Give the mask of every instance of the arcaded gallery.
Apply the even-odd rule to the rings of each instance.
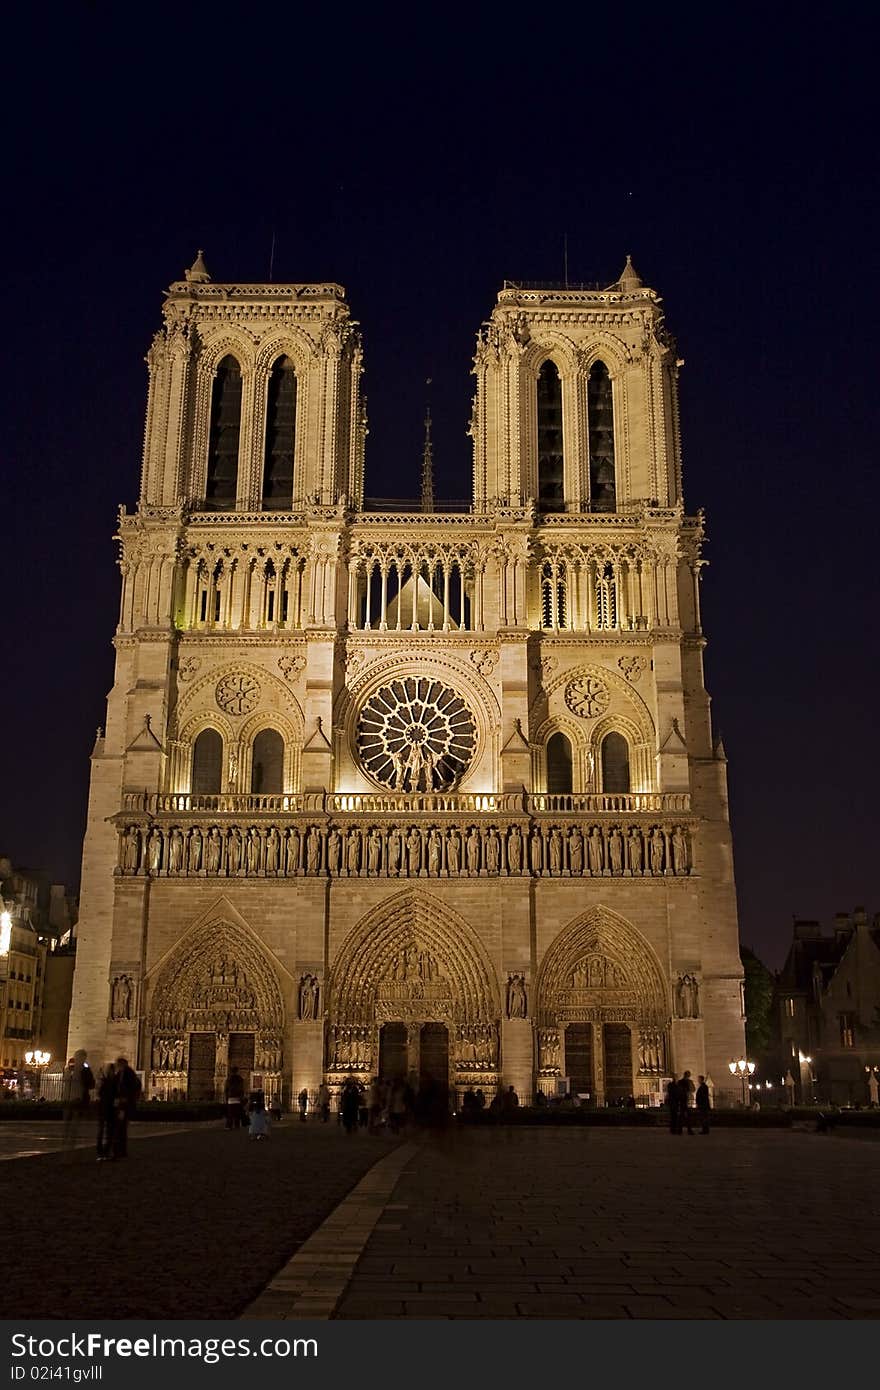
[[[434,500],[430,437],[413,467],[415,501],[379,506],[366,498],[362,339],[338,284],[215,284],[201,256],[165,296],[163,325],[152,340],[140,501],[118,517],[121,587],[114,684],[93,752],[69,1052],[83,1045],[97,1062],[124,1052],[141,1071],[148,1097],[215,1098],[233,1065],[280,1103],[321,1083],[406,1075],[448,1085],[452,1105],[469,1089],[514,1085],[522,1102],[567,1090],[598,1105],[659,1100],[666,1077],[687,1067],[720,1083],[743,1046],[742,992],[724,750],[712,735],[699,601],[703,518],[684,509],[678,411],[679,358],[658,296],[627,262],[619,281],[600,289],[506,283],[476,338],[472,499],[454,507]],[[370,457],[380,493],[384,461]]]

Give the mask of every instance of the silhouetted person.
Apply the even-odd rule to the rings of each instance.
[[[688,1134],[693,1135],[691,1112],[692,1108],[691,1102],[695,1089],[690,1070],[685,1070],[679,1083],[680,1095],[679,1133],[683,1132],[682,1125],[686,1124]]]
[[[114,1100],[113,1157],[118,1160],[127,1157],[127,1135],[129,1123],[134,1114],[137,1102],[141,1094],[141,1083],[136,1073],[129,1065],[126,1058],[118,1057],[116,1064],[116,1092]]]
[[[306,1122],[308,1106],[308,1090],[303,1087],[298,1096],[298,1105],[300,1118],[301,1122]]]
[[[502,1094],[501,1110],[502,1114],[501,1117],[503,1122],[508,1123],[512,1123],[515,1113],[519,1107],[519,1099],[517,1094],[513,1085],[509,1085],[506,1092]]]
[[[698,1084],[695,1096],[695,1107],[701,1123],[701,1134],[708,1134],[710,1130],[710,1100],[709,1089],[705,1077],[701,1075],[698,1079]]]
[[[343,1127],[348,1135],[352,1134],[357,1127],[360,1104],[360,1097],[357,1082],[350,1076],[345,1082],[342,1089],[340,1100],[340,1110]]]
[[[116,1064],[108,1063],[102,1069],[97,1088],[98,1113],[97,1148],[97,1161],[108,1161],[112,1158],[113,1134],[115,1121],[116,1079]]]
[[[318,1107],[320,1112],[322,1124],[329,1122],[330,1106],[330,1092],[326,1082],[322,1082],[318,1091]]]
[[[78,1049],[70,1060],[64,1073],[62,1083],[63,1115],[64,1120],[63,1145],[65,1149],[71,1150],[76,1146],[82,1122],[88,1115],[91,1093],[95,1086],[95,1079],[87,1061],[87,1052],[83,1049]]]
[[[670,1114],[670,1131],[673,1135],[682,1133],[681,1120],[681,1096],[680,1083],[673,1074],[667,1087],[666,1098]]]
[[[227,1078],[224,1089],[226,1105],[226,1129],[239,1129],[242,1125],[244,1113],[245,1082],[237,1067],[233,1066]]]

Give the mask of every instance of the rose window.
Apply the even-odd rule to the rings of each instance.
[[[565,701],[571,711],[581,717],[589,718],[598,716],[606,710],[610,701],[609,690],[602,680],[596,677],[589,676],[575,679],[568,684],[565,693]]]
[[[435,679],[411,677],[394,681],[376,691],[366,702],[359,715],[356,738],[358,754],[367,773],[376,781],[395,790],[411,792],[442,790],[458,783],[472,761],[476,740],[474,717],[464,702],[450,687]]]

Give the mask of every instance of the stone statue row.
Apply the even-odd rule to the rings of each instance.
[[[328,875],[332,877],[440,877],[518,875],[545,876],[683,876],[691,872],[688,833],[683,827],[569,827],[533,828],[528,835],[517,825],[501,831],[494,826],[453,828],[375,826],[367,829],[327,827],[287,828],[271,827],[152,828],[147,831],[131,825],[121,832],[118,873],[178,876],[275,876]]]
[[[372,1062],[371,1030],[364,1026],[335,1026],[330,1031],[328,1052],[331,1070],[368,1070]]]
[[[478,1024],[476,1025],[462,1025],[458,1030],[455,1052],[455,1063],[458,1070],[496,1070],[498,1065],[498,1039],[496,1027],[490,1024]]]
[[[666,1057],[666,1037],[662,1030],[641,1029],[638,1034],[639,1075],[665,1075]],[[538,1035],[538,1061],[539,1071],[546,1074],[559,1074],[561,1069],[561,1043],[559,1030],[554,1029],[540,1031]]]
[[[187,1043],[185,1037],[157,1033],[153,1035],[151,1051],[151,1067],[154,1072],[179,1074],[185,1071],[187,1066]],[[280,1037],[270,1035],[266,1037],[257,1038],[253,1066],[255,1070],[277,1072],[281,1070],[283,1051]]]

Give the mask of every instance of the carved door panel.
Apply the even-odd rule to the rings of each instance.
[[[229,1037],[228,1060],[230,1072],[235,1066],[248,1083],[254,1067],[255,1049],[255,1035],[251,1033],[231,1033]]]
[[[399,1021],[382,1025],[380,1037],[379,1062],[379,1075],[384,1080],[393,1081],[399,1077],[406,1077],[408,1065],[408,1033],[407,1026]]]
[[[449,1034],[445,1024],[437,1022],[430,1022],[422,1025],[420,1032],[420,1082],[432,1081],[446,1088],[448,1084],[449,1070]]]
[[[187,1099],[214,1101],[215,1094],[216,1033],[196,1033],[190,1035]]]
[[[608,1103],[613,1104],[622,1099],[626,1100],[633,1092],[632,1059],[632,1041],[629,1027],[624,1024],[605,1024],[603,1030],[603,1038],[605,1062],[605,1096]]]
[[[571,1095],[575,1097],[579,1094],[594,1094],[593,1067],[592,1024],[587,1023],[574,1023],[567,1026],[565,1034],[565,1055],[566,1073],[570,1080]]]

